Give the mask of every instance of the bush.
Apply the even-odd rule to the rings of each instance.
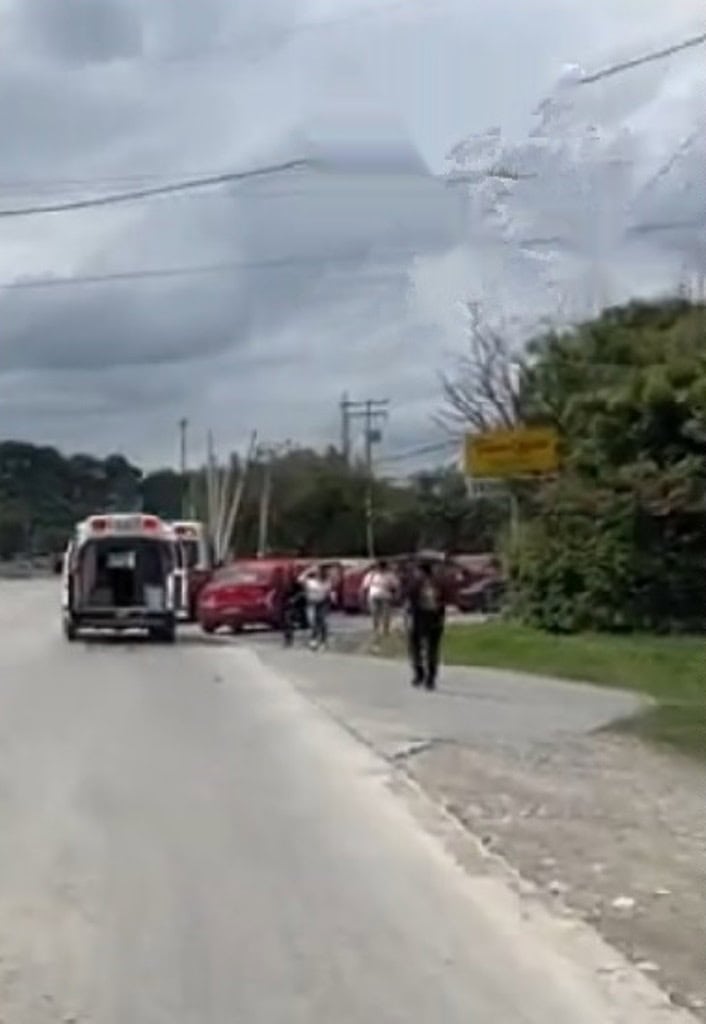
[[[592,490],[576,481],[566,480],[543,491],[535,514],[521,530],[519,541],[509,554],[513,610],[526,623],[552,632],[568,633],[582,630],[676,632],[702,631],[706,612],[706,513],[688,507],[659,512],[634,491]]]

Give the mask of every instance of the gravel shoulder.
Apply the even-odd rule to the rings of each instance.
[[[309,657],[298,655],[274,659],[295,674],[300,688],[389,760],[404,768],[415,782],[532,886],[546,903],[567,909],[586,922],[668,993],[672,1001],[706,1022],[706,980],[703,925],[706,915],[703,873],[706,824],[703,799],[706,786],[705,765],[648,745],[633,736],[604,730],[611,717],[620,719],[627,710],[609,702],[621,699],[619,691],[598,691],[578,685],[486,670],[446,669],[439,694],[413,694],[404,664],[360,656],[360,644],[354,654]]]
[[[537,745],[531,752],[494,752],[457,744],[439,744],[408,759],[408,770],[415,780],[465,825],[552,901],[564,903],[597,929],[613,945],[655,979],[677,1005],[687,1007],[706,1022],[706,973],[704,969],[704,922],[706,915],[703,884],[706,772],[698,765],[651,749],[632,739],[603,733],[566,742]]]

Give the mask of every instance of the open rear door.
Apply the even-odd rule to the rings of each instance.
[[[174,545],[175,553],[175,565],[172,575],[174,609],[176,617],[180,620],[188,620],[190,607],[188,571],[184,548],[180,542],[176,541]]]

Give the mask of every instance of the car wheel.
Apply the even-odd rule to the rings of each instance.
[[[65,639],[69,642],[74,642],[77,638],[78,633],[76,623],[72,616],[66,616],[63,621],[63,630]]]

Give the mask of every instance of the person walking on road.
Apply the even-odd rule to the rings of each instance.
[[[309,618],[311,625],[311,635],[310,646],[314,649],[327,646],[329,633],[328,622],[331,603],[332,588],[325,566],[319,566],[314,574],[306,580],[306,593],[309,610]]]
[[[409,582],[405,598],[407,618],[409,651],[413,674],[412,685],[416,687],[424,686],[428,690],[436,690],[441,644],[445,627],[446,607],[446,585],[439,572],[430,561],[422,561]]]
[[[294,572],[288,579],[282,597],[282,608],[281,619],[284,645],[288,647],[292,646],[296,629],[304,622],[306,625],[306,593],[303,585]]]
[[[372,618],[374,640],[379,640],[389,635],[391,622],[392,605],[397,589],[397,579],[385,560],[380,560],[374,568],[366,574],[363,584],[363,590]]]

